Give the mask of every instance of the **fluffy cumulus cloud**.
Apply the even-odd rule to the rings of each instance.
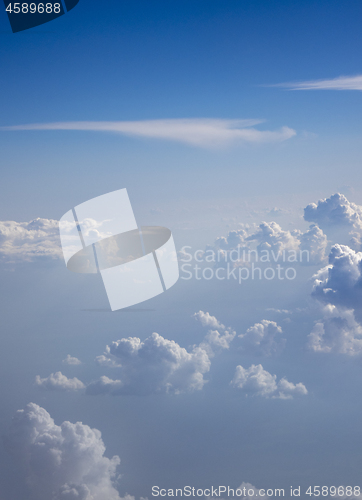
[[[209,312],[204,312],[200,310],[200,311],[194,314],[193,317],[201,323],[203,327],[208,327],[212,329],[218,329],[225,330],[225,326],[220,322],[219,322],[215,316],[211,316]]]
[[[362,327],[355,319],[354,311],[329,304],[323,308],[323,318],[317,321],[308,337],[308,348],[316,352],[333,353],[339,353],[354,356],[362,354]]]
[[[290,382],[285,378],[280,379],[277,383],[277,376],[272,374],[265,370],[261,364],[257,365],[251,365],[251,367],[247,369],[239,365],[237,366],[233,380],[231,381],[231,385],[235,388],[242,390],[246,395],[257,396],[268,398],[291,399],[295,396],[300,396],[308,394],[306,387],[301,383],[294,384]]]
[[[38,500],[122,500],[113,483],[120,460],[117,455],[110,459],[104,456],[106,450],[99,431],[79,422],[75,424],[65,421],[59,427],[54,421],[46,410],[31,402],[24,409],[17,412],[14,418],[9,432],[5,440],[7,448],[13,455],[18,465],[23,469],[24,479],[30,490],[28,498]]]
[[[361,274],[362,266],[362,252],[356,252],[347,246],[335,244],[331,249],[329,256],[329,264],[317,272],[314,277],[314,282],[312,296],[324,303],[328,303],[353,309],[361,310],[362,298],[362,278]]]
[[[257,323],[252,326],[243,334],[239,335],[242,340],[242,349],[247,353],[269,356],[274,353],[280,352],[284,347],[286,340],[281,337],[282,333],[282,329],[275,321],[263,320],[259,323]]]
[[[155,393],[179,393],[202,389],[205,383],[204,376],[210,369],[210,359],[206,350],[199,346],[194,346],[190,352],[175,342],[164,338],[156,333],[154,333],[143,342],[138,338],[130,337],[113,342],[107,347],[105,353],[97,358],[98,363],[103,366],[116,368],[117,374],[117,381],[104,376],[100,380],[90,383],[87,388],[87,394],[111,393],[115,395],[132,394],[145,395]]]
[[[361,274],[362,266],[362,252],[356,252],[346,245],[333,245],[329,257],[329,264],[317,272],[314,276],[312,296],[320,306],[322,318],[317,321],[308,337],[308,347],[313,351],[327,353],[339,353],[353,356],[362,354],[362,327],[360,323],[362,318],[362,278]]]
[[[39,218],[28,222],[0,221],[0,257],[3,262],[32,261],[41,258],[58,259],[62,256],[59,237],[58,222],[54,220]]]
[[[35,380],[36,385],[40,388],[44,390],[55,391],[75,391],[80,390],[85,388],[85,386],[79,379],[75,378],[70,379],[68,378],[60,372],[53,373],[46,378],[42,378],[38,375]]]
[[[262,491],[258,489],[250,483],[244,482],[237,488],[230,487],[229,495],[226,496],[226,498],[231,497],[231,496],[241,498],[244,500],[255,500],[255,497],[265,496],[265,490],[261,492]],[[218,488],[218,494],[220,494],[220,500],[224,500],[223,495],[228,493],[228,487],[222,486],[219,488],[225,488],[225,492],[223,489],[219,490]],[[214,497],[205,497],[209,499]]]
[[[259,226],[256,232],[250,235],[246,239],[246,241],[256,241],[258,251],[265,250],[270,250],[277,255],[284,250],[293,250],[298,251],[299,243],[298,237],[300,233],[299,231],[284,231],[279,224],[273,221],[269,223],[263,221]]]
[[[72,357],[69,353],[66,358],[63,361],[64,364],[71,365],[78,365],[82,364],[80,360],[78,358],[74,357]]]
[[[343,194],[337,193],[329,197],[318,201],[318,203],[310,203],[304,210],[304,220],[317,223],[319,227],[328,232],[333,231],[333,236],[338,238],[343,238],[343,243],[346,237],[350,237],[348,243],[358,250],[361,246],[362,222],[362,207],[349,201]]]
[[[211,119],[196,118],[192,119],[176,119],[135,121],[99,122],[71,122],[36,124],[2,127],[3,130],[74,130],[117,133],[128,136],[175,141],[194,146],[203,147],[214,147],[250,143],[254,144],[282,142],[296,135],[294,130],[285,126],[278,130],[273,131],[256,129],[255,126],[265,121],[258,119]]]
[[[208,312],[204,312],[200,310],[200,311],[194,314],[195,319],[199,321],[205,327],[210,327],[203,341],[200,345],[200,347],[207,352],[211,359],[217,351],[218,352],[224,349],[229,349],[231,343],[236,336],[236,332],[230,327],[226,327],[221,323],[217,319],[215,316],[211,316]]]
[[[273,221],[271,222],[263,222],[257,226],[249,226],[245,225],[240,229],[231,231],[225,236],[216,238],[213,246],[209,245],[206,247],[205,260],[209,251],[218,253],[217,262],[229,261],[234,262],[243,262],[257,259],[261,262],[299,262],[303,264],[321,264],[326,258],[327,237],[323,232],[316,224],[312,224],[305,233],[299,230],[283,230],[281,226]],[[254,249],[258,252],[258,258],[253,251]]]

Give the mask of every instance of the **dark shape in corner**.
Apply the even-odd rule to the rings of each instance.
[[[63,9],[63,0],[33,0],[25,2],[14,2],[10,0],[3,0],[13,33],[15,33],[29,29],[43,24],[53,20],[63,15],[68,11],[74,8],[79,2],[79,0],[64,0],[66,11]]]
[[[68,12],[76,6],[79,2],[79,0],[64,0],[66,8],[66,9]]]

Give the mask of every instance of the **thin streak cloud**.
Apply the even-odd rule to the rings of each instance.
[[[362,90],[362,75],[358,75],[354,76],[341,76],[333,79],[323,80],[316,80],[300,82],[277,84],[272,86],[286,88],[290,90]]]
[[[285,126],[275,131],[263,130],[257,130],[254,126],[264,122],[264,120],[256,119],[237,120],[219,119],[169,119],[165,120],[126,121],[106,122],[93,122],[89,121],[79,122],[64,122],[21,125],[5,127],[0,128],[4,131],[47,130],[70,130],[104,132],[118,133],[128,136],[175,141],[194,146],[207,148],[228,146],[235,144],[252,143],[256,144],[282,142],[296,135],[295,130]]]

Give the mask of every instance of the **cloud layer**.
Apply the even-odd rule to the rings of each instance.
[[[265,120],[252,119],[242,120],[214,119],[198,119],[177,119],[130,121],[102,122],[69,122],[23,125],[7,127],[2,127],[1,130],[68,130],[110,132],[137,137],[168,140],[180,142],[193,146],[206,147],[215,147],[241,143],[269,143],[285,141],[296,135],[295,131],[287,126],[275,131],[263,131],[257,130],[253,126],[261,123]]]
[[[65,421],[60,426],[56,425],[47,411],[34,403],[29,403],[24,410],[19,410],[14,417],[9,433],[6,437],[6,446],[23,470],[25,480],[34,500],[122,500],[113,484],[117,467],[120,462],[119,456],[115,456],[111,459],[104,456],[106,450],[99,431],[79,422],[75,424]]]

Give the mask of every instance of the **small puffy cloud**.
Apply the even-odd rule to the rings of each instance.
[[[350,310],[330,304],[323,308],[323,318],[317,321],[308,337],[308,345],[309,349],[315,352],[332,353],[339,353],[354,356],[362,354],[362,326],[356,321],[353,310]]]
[[[211,316],[207,311],[206,313],[200,310],[200,311],[194,314],[193,317],[199,321],[204,327],[209,327],[213,329],[218,329],[225,330],[225,326],[218,321],[215,316]]]
[[[114,367],[118,372],[117,381],[104,377],[88,385],[87,394],[111,393],[115,395],[133,394],[144,395],[155,393],[173,393],[177,394],[188,391],[201,390],[205,383],[203,375],[209,371],[211,362],[207,352],[199,346],[195,346],[190,353],[174,341],[166,339],[156,333],[154,333],[143,342],[138,338],[132,337],[119,340],[106,347],[105,353],[97,359],[98,363],[107,367]]]
[[[243,391],[247,395],[256,396],[260,396],[268,398],[287,399],[291,399],[296,396],[306,395],[308,392],[305,386],[301,383],[294,384],[283,378],[277,382],[277,377],[262,368],[264,367],[261,364],[257,365],[252,365],[247,370],[240,365],[237,366],[234,377],[231,383],[232,386]]]
[[[80,390],[85,388],[85,386],[79,379],[75,378],[69,379],[59,371],[54,374],[53,373],[46,378],[42,378],[38,375],[35,380],[37,386],[44,390],[55,391],[75,391]]]
[[[362,75],[356,75],[354,76],[342,76],[331,79],[326,79],[289,83],[285,83],[273,85],[273,86],[278,87],[282,87],[286,88],[290,90],[340,90],[362,90]]]
[[[242,349],[248,353],[270,356],[272,354],[282,350],[285,344],[286,340],[281,338],[282,329],[275,321],[263,320],[259,323],[257,323],[252,326],[243,334],[239,335],[242,340]]]
[[[13,454],[17,464],[23,470],[24,480],[28,487],[31,500],[122,500],[113,483],[120,460],[117,455],[110,459],[104,456],[106,449],[101,437],[101,432],[79,422],[74,424],[67,421],[63,422],[60,426],[56,425],[47,411],[34,403],[30,403],[24,409],[17,412],[14,418],[9,432],[5,439],[6,446],[9,452]]]
[[[117,133],[128,136],[176,141],[193,146],[212,148],[237,144],[278,143],[291,138],[297,134],[293,129],[285,126],[278,130],[273,131],[265,130],[259,130],[253,127],[265,121],[258,119],[246,119],[242,120],[193,118],[195,119],[168,119],[136,121],[96,122],[71,122],[36,124],[5,127],[0,128],[4,130],[75,130]]]
[[[40,258],[57,259],[61,258],[62,254],[60,243],[58,225],[58,221],[38,218],[28,222],[0,221],[0,259],[4,262],[33,261]]]
[[[211,316],[208,312],[204,312],[200,310],[199,312],[193,315],[197,320],[201,322],[202,326],[206,327],[210,327],[210,329],[207,333],[203,341],[199,347],[203,349],[208,353],[209,357],[213,357],[216,350],[229,349],[230,344],[235,337],[236,332],[230,328],[225,327],[222,323],[217,320],[215,316]]]
[[[66,358],[62,361],[64,364],[71,365],[79,365],[83,363],[77,358],[75,357],[72,357],[69,353]]]

